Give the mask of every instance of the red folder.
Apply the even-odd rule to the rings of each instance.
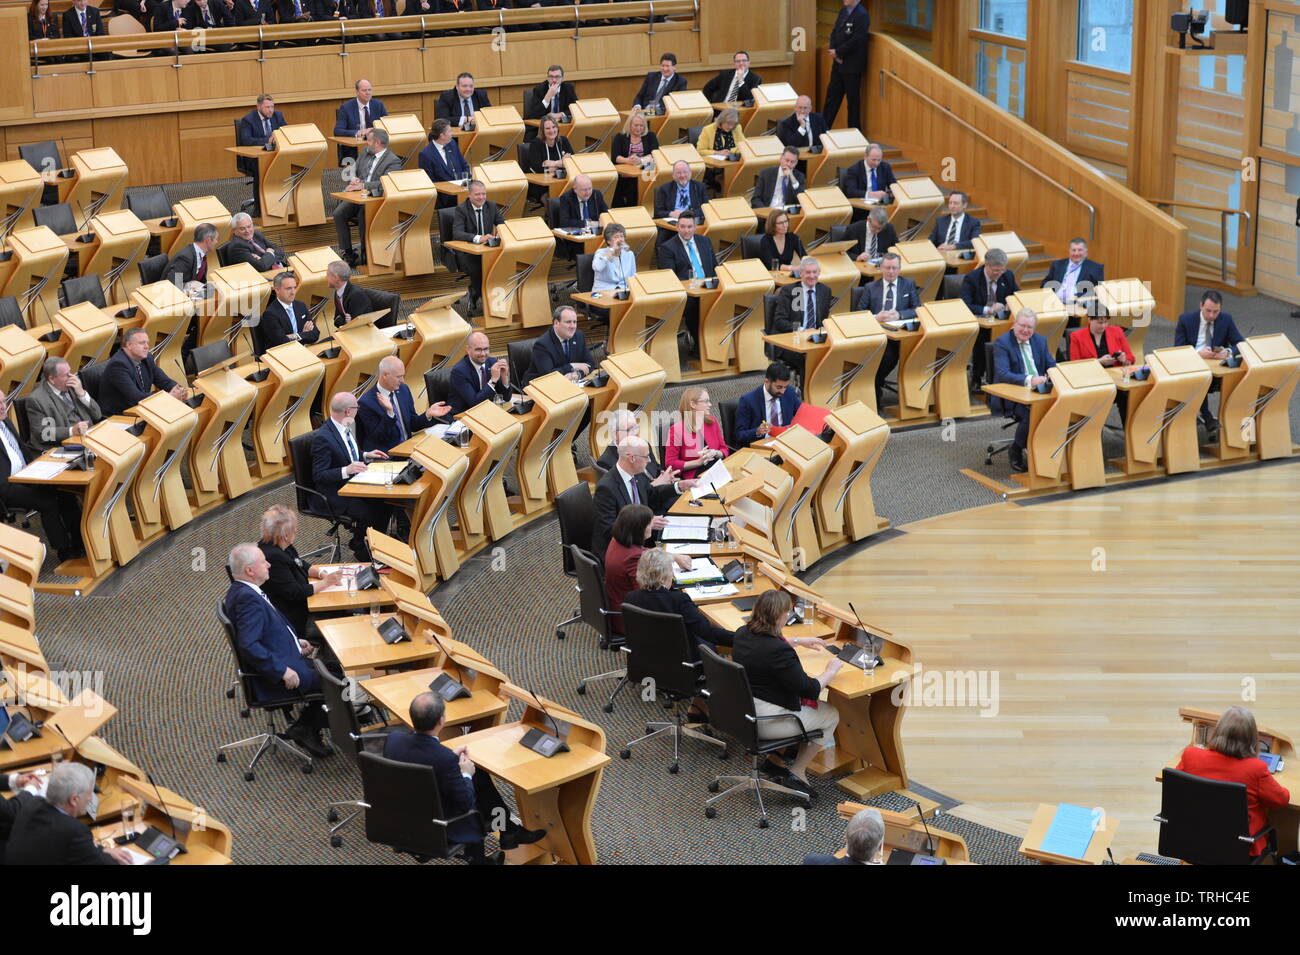
[[[790,425],[771,429],[770,433],[777,436],[789,427],[801,426],[814,435],[820,435],[825,426],[825,420],[829,413],[830,409],[805,403],[801,403]]]

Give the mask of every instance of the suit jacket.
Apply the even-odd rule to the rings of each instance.
[[[802,865],[866,865],[867,863],[858,862],[847,856],[839,857],[829,854],[812,853],[814,854],[807,854],[802,861]]]
[[[1013,330],[1009,330],[994,342],[994,382],[1024,386],[1025,382],[1026,372],[1019,345],[1015,338]],[[1045,337],[1035,332],[1029,341],[1036,373],[1043,376],[1049,368],[1055,367],[1056,363],[1054,359],[1049,353]],[[989,402],[991,409],[995,400],[1000,406],[992,409],[999,412],[1006,403],[996,398]]]
[[[793,646],[782,639],[764,634],[754,634],[746,624],[736,631],[733,637],[732,660],[744,667],[754,697],[788,710],[799,711],[801,698],[816,700],[821,690],[819,682],[806,673]]]
[[[320,334],[319,326],[314,324],[310,331],[303,331],[303,324],[310,320],[307,305],[296,299],[292,304],[298,330],[296,338],[291,337],[294,333],[284,306],[273,294],[261,318],[261,333],[263,349],[267,350],[291,341],[298,341],[305,345],[313,344],[319,340]]]
[[[963,277],[960,288],[960,297],[967,305],[971,312],[977,316],[983,315],[985,307],[991,304],[988,300],[989,283],[983,267],[970,271]],[[1009,269],[998,278],[996,286],[996,303],[1005,304],[1008,296],[1020,290],[1014,275]]]
[[[313,19],[314,7],[310,0],[297,0],[302,13],[295,11],[294,0],[277,0],[277,10],[280,23],[306,22]]]
[[[539,119],[546,115],[553,114],[569,113],[571,105],[579,99],[572,82],[566,80],[561,83],[560,88],[554,100],[549,108],[543,106],[541,101],[549,89],[549,84],[545,81],[539,82],[531,88],[534,97],[524,101],[532,107],[524,111],[524,119]]]
[[[843,62],[837,63],[832,60],[832,69],[847,74],[860,74],[866,69],[867,39],[869,24],[869,16],[864,2],[856,5],[852,8],[843,7],[839,10],[828,45],[836,51],[836,57]]]
[[[23,457],[24,464],[29,463],[40,455],[40,451],[29,443],[23,440],[14,426],[6,419],[0,419],[0,427],[8,429],[10,435],[19,448]],[[8,455],[0,447],[0,485],[7,483],[12,471]]]
[[[611,159],[616,162],[619,158],[629,155],[630,143],[630,135],[619,131],[611,137]],[[642,157],[648,157],[655,149],[659,148],[659,143],[655,134],[648,129],[642,137]]]
[[[800,328],[821,328],[831,306],[831,291],[829,286],[824,283],[818,282],[814,289],[815,314],[811,325],[806,324],[807,317],[804,307],[805,296],[803,282],[795,282],[781,287],[778,293],[773,319],[773,327],[776,333],[788,333]]]
[[[980,234],[981,226],[979,220],[967,213],[963,217],[955,245],[959,249],[972,249],[971,239]],[[950,226],[951,215],[945,214],[938,217],[929,239],[936,247],[945,243]]]
[[[357,428],[361,451],[381,450],[386,452],[432,424],[432,420],[415,410],[413,395],[407,384],[402,384],[396,392],[397,406],[392,417],[383,409],[378,400],[378,387],[371,388],[358,400]],[[401,415],[401,423],[405,430],[405,438],[399,429],[397,415]]]
[[[241,118],[237,130],[237,146],[264,146],[267,140],[261,114],[256,108]],[[256,177],[258,173],[258,165],[256,160],[238,157],[237,165],[243,175]],[[281,111],[275,109],[269,121],[272,131],[286,125],[287,121]],[[251,24],[240,23],[239,25],[256,25],[260,23],[260,16],[248,5],[247,0],[237,0],[236,17],[240,16],[238,3],[243,3],[246,9],[244,15],[251,15],[255,17]]]
[[[1085,258],[1080,265],[1079,273],[1075,281],[1075,298],[1088,297],[1093,293],[1097,285],[1104,281],[1104,264]],[[1042,284],[1043,288],[1059,289],[1063,282],[1070,263],[1068,259],[1059,259],[1052,263]]]
[[[828,131],[828,126],[823,116],[819,113],[811,112],[808,117],[808,121],[812,128],[812,139],[811,144],[806,135],[801,135],[799,131],[800,124],[798,116],[793,113],[780,121],[777,125],[775,134],[784,145],[799,148],[804,148],[821,144],[820,135]]]
[[[1068,354],[1071,361],[1100,357],[1097,352],[1090,328],[1085,326],[1070,333]],[[1136,364],[1135,359],[1121,327],[1109,325],[1105,328],[1103,340],[1107,355],[1122,352],[1126,356],[1127,364]]]
[[[742,395],[738,400],[735,416],[735,435],[737,446],[743,448],[757,440],[757,429],[759,424],[767,419],[767,397],[763,384],[755,389]],[[789,426],[802,402],[796,390],[792,387],[788,387],[778,400],[781,411],[781,426]]]
[[[655,189],[654,218],[669,218],[677,207],[678,184],[671,179]],[[704,186],[699,180],[691,179],[688,184],[691,211],[695,213],[698,225],[703,219],[702,206],[707,200]]]
[[[733,635],[731,631],[713,624],[698,608],[693,600],[683,591],[674,589],[636,589],[626,594],[624,602],[641,609],[680,616],[685,624],[687,633],[698,643],[709,644],[711,649],[717,646],[731,646]]]
[[[548,151],[541,137],[537,137],[528,142],[525,154],[525,172],[540,173],[544,171],[542,165],[548,158]],[[574,152],[568,138],[560,134],[553,145],[557,150],[561,158]],[[551,155],[551,159],[557,158]]]
[[[710,103],[722,102],[728,92],[736,71],[732,68],[721,71],[714,77],[707,82],[702,91]],[[736,100],[743,101],[752,98],[752,90],[763,82],[761,76],[751,69],[747,74],[737,93]]]
[[[269,577],[260,587],[275,608],[286,618],[296,634],[305,635],[309,624],[308,599],[315,593],[309,575],[309,565],[301,559],[294,545],[284,548],[262,540],[258,545],[269,563]]]
[[[583,333],[579,328],[569,342],[569,359],[565,357],[563,348],[553,329],[549,329],[537,338],[533,345],[530,371],[528,377],[529,381],[554,371],[566,374],[573,370],[571,362],[585,363],[594,369],[595,363],[586,343]],[[525,383],[519,383],[522,388]]]
[[[440,93],[435,108],[435,118],[441,118],[449,120],[454,125],[459,125],[461,118],[460,96],[454,87]],[[476,88],[470,99],[475,111],[492,105],[486,92]]]
[[[454,413],[458,414],[485,401],[491,401],[495,393],[507,398],[511,391],[499,383],[493,384],[490,380],[486,386],[481,386],[479,377],[469,357],[465,356],[453,366],[450,376],[451,392],[448,401]],[[491,355],[484,364],[489,373],[496,362],[504,360]]]
[[[311,445],[313,474],[312,478],[315,489],[328,499],[336,515],[346,513],[346,506],[338,492],[345,482],[342,472],[353,460],[333,420],[328,418],[314,431]],[[362,451],[358,444],[358,455]]]
[[[777,260],[782,265],[788,265],[795,264],[806,255],[806,251],[798,235],[793,232],[787,232],[784,252],[778,252],[775,242],[772,236],[766,233],[762,235],[759,248],[759,258],[765,266],[770,267],[773,260]]]
[[[288,257],[284,250],[275,246],[260,230],[255,230],[251,241],[235,236],[228,243],[226,253],[230,265],[246,262],[252,265],[258,272],[266,272],[287,261]],[[260,247],[263,251],[259,252],[256,247]]]
[[[369,295],[364,288],[359,286],[350,280],[342,290],[342,308],[340,312],[340,297],[337,292],[331,297],[334,304],[334,323],[336,327],[342,327],[351,319],[368,313],[374,309]]]
[[[163,0],[155,5],[149,28],[151,32],[168,32],[180,29],[194,29],[191,19],[188,7],[182,7],[178,14],[170,0]],[[178,21],[178,17],[186,22],[183,27]]]
[[[383,175],[400,170],[403,164],[402,159],[391,149],[387,149],[377,157],[368,151],[357,160],[354,174],[359,180],[367,185],[377,183]]]
[[[446,162],[439,154],[438,147],[431,141],[420,152],[418,158],[418,166],[435,182],[443,182],[467,178],[471,175],[471,168],[461,152],[454,137],[444,148],[446,155]]]
[[[319,691],[319,677],[311,662],[301,654],[297,641],[302,635],[292,630],[290,624],[264,594],[260,594],[247,584],[235,581],[231,583],[223,602],[223,609],[233,626],[241,667],[257,674],[257,681],[268,699],[292,698]],[[299,686],[293,692],[285,688],[283,678],[286,668],[299,674]]]
[[[278,15],[275,0],[235,0],[235,18],[237,25],[260,25],[264,22],[268,25],[278,23]]]
[[[847,227],[847,234],[855,240],[855,244],[847,253],[851,258],[855,258],[867,249],[868,228],[867,219],[861,219],[856,222],[850,223]],[[899,238],[892,224],[887,222],[881,231],[877,235],[877,255],[882,256],[891,248],[899,243]]]
[[[105,416],[116,415],[135,405],[155,390],[170,391],[177,384],[161,371],[152,354],[147,354],[141,364],[141,375],[143,382],[137,376],[133,360],[123,351],[119,349],[108,361],[100,382],[99,397],[100,406]]]
[[[312,7],[312,19],[318,21],[327,21],[342,18],[352,19],[356,16],[355,4],[350,0],[313,0]]]
[[[0,831],[7,838],[3,858],[4,865],[116,865],[117,861],[95,844],[90,828],[79,819],[72,818],[39,796],[26,792],[20,792],[11,799],[0,801]]]
[[[658,90],[662,77],[659,69],[648,72],[643,83],[634,100],[633,108],[647,106],[656,103],[655,96]],[[688,82],[685,76],[675,72],[666,85],[664,91],[664,96],[687,89]]]
[[[870,189],[870,173],[864,160],[860,160],[847,169],[840,184],[840,189],[847,198],[863,198]],[[876,188],[886,192],[892,197],[890,187],[897,179],[889,162],[882,160],[876,168]]]
[[[85,420],[95,424],[104,417],[96,400],[87,393],[83,399],[69,389],[73,404],[69,403],[44,380],[27,399],[27,411],[33,443],[43,450],[47,450],[61,443],[71,435],[71,427],[79,421]]]
[[[362,127],[358,100],[354,97],[341,104],[336,110],[336,118],[333,135],[343,137],[355,135]],[[382,101],[372,96],[367,105],[369,123],[372,128],[377,119],[387,116],[388,112]],[[337,149],[337,155],[340,162],[347,158],[357,158],[358,148],[339,145]],[[395,13],[394,9],[390,0],[385,5],[391,16]],[[279,0],[282,4],[286,0]]]
[[[900,275],[896,281],[894,306],[902,320],[915,318],[917,309],[922,303],[916,283],[911,279]],[[883,302],[885,291],[885,282],[881,279],[855,290],[851,305],[853,310],[867,310],[875,314],[884,310]]]
[[[580,201],[574,189],[569,189],[559,197],[558,217],[553,226],[563,228],[577,228],[585,223],[580,213]],[[592,194],[587,201],[587,219],[598,220],[601,214],[608,211],[609,207],[602,192],[598,189],[593,189]]]
[[[611,535],[612,526],[620,510],[631,502],[620,470],[615,466],[599,478],[596,484],[593,498],[595,511],[591,552],[604,558]],[[643,472],[635,477],[641,502],[650,507],[658,515],[664,514],[676,499],[677,495],[671,484],[654,486],[648,476]]]
[[[445,746],[435,737],[399,728],[390,734],[385,741],[383,756],[396,761],[429,766],[434,770],[444,818],[448,819],[476,809],[475,789],[471,780],[462,775],[459,766],[459,758],[452,748]],[[446,836],[449,843],[481,843],[485,837],[480,815],[476,814],[453,823],[447,827]],[[487,772],[480,768],[476,772]]]
[[[658,263],[660,268],[672,270],[681,279],[689,279],[692,275],[690,258],[679,236],[673,236],[658,246]],[[716,273],[716,261],[711,243],[706,236],[694,235],[693,240],[696,247],[705,276],[714,277]]]
[[[209,0],[208,9],[212,22],[210,27],[204,19],[203,13],[198,4],[192,0],[185,8],[185,15],[188,23],[195,29],[217,28],[230,27],[235,25],[233,16],[226,6],[223,0]]]
[[[609,444],[596,461],[596,465],[602,473],[613,468],[617,462],[619,455],[617,445]],[[655,457],[655,450],[652,444],[649,453],[649,459],[646,466],[645,473],[653,480],[663,468]]]
[[[1222,311],[1212,325],[1210,338],[1212,347],[1216,349],[1239,344],[1243,339],[1236,326],[1231,315]],[[1200,311],[1192,311],[1179,316],[1175,331],[1174,346],[1190,345],[1194,347],[1198,340],[1200,320]]]
[[[198,280],[200,261],[193,242],[185,244],[168,262],[164,276],[172,281],[178,288],[183,289],[190,282]]]
[[[505,220],[498,205],[490,199],[485,201],[482,208],[483,225],[487,232],[479,233],[477,218],[468,199],[455,207],[453,214],[453,240],[471,243],[476,235],[490,234],[495,227],[503,224]]]
[[[1249,833],[1259,832],[1268,824],[1267,809],[1285,807],[1290,801],[1290,792],[1278,783],[1261,759],[1253,757],[1239,759],[1212,750],[1189,746],[1183,751],[1176,769],[1194,775],[1210,779],[1243,784],[1246,789]],[[1258,855],[1266,844],[1262,839],[1256,841],[1251,851],[1251,855]]]
[[[767,208],[771,199],[778,176],[781,171],[779,167],[770,167],[761,171],[756,180],[754,190],[751,199],[751,208]],[[785,186],[784,202],[782,206],[798,205],[797,196],[805,190],[805,179],[795,170],[790,174],[794,184],[792,189],[788,183]]]
[[[88,5],[86,11],[86,32],[83,33],[78,13],[74,7],[65,11],[62,16],[62,34],[64,38],[71,38],[87,36],[102,36],[106,34],[100,11],[92,5]]]
[[[54,39],[61,38],[61,19],[59,14],[47,8],[47,12],[44,20],[28,16],[28,24],[29,40]]]

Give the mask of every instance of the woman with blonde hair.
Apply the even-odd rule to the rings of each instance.
[[[696,147],[701,156],[707,156],[715,154],[728,154],[736,151],[741,143],[745,141],[745,135],[739,124],[739,114],[735,108],[725,108],[718,113],[715,121],[703,127],[697,141]],[[720,189],[722,181],[722,170],[711,168],[705,171],[705,184]]]
[[[679,404],[679,420],[670,427],[664,453],[665,466],[680,471],[683,479],[691,479],[728,454],[728,448],[722,434],[720,423],[712,413],[712,405],[707,389],[696,386],[684,389]]]
[[[623,130],[612,137],[611,157],[616,166],[641,167],[644,160],[650,157],[655,149],[660,148],[655,132],[650,131],[647,119],[641,111],[633,110],[625,124]],[[640,178],[620,175],[615,188],[613,207],[633,206],[637,204],[637,188]]]
[[[298,517],[294,511],[282,505],[274,505],[265,511],[260,521],[260,541],[258,545],[270,565],[269,576],[261,588],[274,607],[284,616],[299,637],[315,643],[320,641],[319,631],[308,616],[308,598],[326,588],[340,584],[342,572],[337,569],[325,573],[318,567],[311,567],[302,560],[294,545],[298,528]]]

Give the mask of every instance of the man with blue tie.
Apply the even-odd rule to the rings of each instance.
[[[1222,312],[1222,296],[1216,290],[1206,290],[1201,294],[1199,311],[1185,313],[1179,316],[1175,331],[1174,347],[1190,345],[1194,347],[1201,358],[1213,360],[1223,360],[1244,340],[1230,314]],[[1210,409],[1209,394],[1220,389],[1220,379],[1214,378],[1200,409],[1199,417],[1211,441],[1217,436],[1219,424]]]
[[[389,355],[379,362],[376,386],[360,398],[357,422],[359,445],[362,449],[388,452],[408,439],[434,424],[435,420],[451,413],[451,406],[443,402],[432,402],[423,413],[415,412],[413,394],[404,382],[405,368],[400,357]]]
[[[660,61],[660,69],[648,73],[633,103],[633,109],[653,108],[658,109],[663,106],[663,98],[667,95],[686,89],[687,83],[686,77],[676,74],[677,58],[672,52],[662,54]]]
[[[340,496],[339,491],[350,478],[367,470],[367,461],[385,460],[389,457],[383,450],[360,451],[355,432],[355,422],[359,403],[351,391],[335,393],[330,404],[330,417],[314,432],[311,445],[312,461],[312,481],[316,490],[325,498],[334,514],[353,518],[354,524],[350,546],[357,560],[367,561],[371,559],[365,532],[369,526],[385,532],[392,515],[392,507],[373,499]]]
[[[86,0],[73,0],[71,7],[63,13],[62,22],[62,36],[66,38],[100,36],[106,33],[100,12],[96,7],[89,6]]]
[[[677,228],[677,237],[664,242],[659,246],[658,259],[661,268],[672,270],[680,280],[701,281],[716,276],[716,262],[712,246],[708,238],[695,235],[696,215],[688,210],[678,215]],[[698,340],[699,310],[699,298],[689,295],[683,318],[693,340]]]
[[[439,118],[433,121],[428,136],[428,143],[421,151],[418,157],[419,168],[425,172],[433,182],[447,182],[467,180],[472,176],[470,166],[460,151],[453,133],[453,127],[448,120]],[[439,193],[435,208],[450,208],[457,204],[455,195]]]
[[[457,76],[455,88],[441,92],[435,106],[435,117],[446,119],[455,126],[465,129],[472,122],[476,111],[491,106],[490,100],[485,92],[476,89],[473,75],[467,72],[463,72]]]
[[[279,23],[311,22],[313,12],[308,0],[278,0],[277,6]]]
[[[1035,331],[1037,322],[1036,314],[1026,307],[1018,312],[1012,327],[994,343],[994,382],[1037,388],[1047,382],[1046,371],[1057,364],[1048,351],[1046,339]],[[1028,407],[1024,404],[1004,402],[994,397],[990,402],[990,408],[996,412],[1005,412],[1019,422],[1008,454],[1013,472],[1022,473],[1027,471],[1025,456],[1030,419]]]
[[[990,320],[1005,319],[1009,313],[1007,298],[1020,290],[1014,275],[1008,268],[1008,257],[1003,249],[989,248],[984,257],[984,266],[967,273],[962,279],[959,295],[973,315]],[[985,369],[984,346],[988,342],[990,333],[987,327],[981,327],[978,332],[972,357],[972,369],[973,385],[978,386],[984,379]]]
[[[896,252],[885,253],[880,262],[881,279],[852,291],[851,306],[853,311],[866,310],[872,312],[878,321],[893,323],[915,319],[917,309],[922,303],[918,288],[912,279],[900,275],[901,259]],[[882,398],[884,383],[897,365],[900,352],[898,342],[890,339],[886,344],[875,378],[875,388],[878,410],[883,408]]]
[[[388,111],[382,101],[373,97],[372,85],[368,79],[357,79],[354,85],[356,97],[343,103],[336,110],[336,120],[333,135],[337,137],[355,137],[360,141],[366,131],[374,127],[375,121],[388,115]],[[337,151],[338,160],[341,165],[347,158],[356,159],[358,152],[356,147],[338,146]]]
[[[557,307],[553,315],[552,329],[538,337],[533,344],[529,380],[557,371],[572,380],[577,380],[589,374],[595,363],[586,343],[583,334],[578,328],[576,309],[566,305]]]
[[[783,151],[777,166],[765,169],[757,176],[751,199],[751,206],[755,208],[767,208],[775,210],[799,205],[798,195],[804,191],[805,185],[804,180],[796,170],[798,163],[798,149],[788,146]]]
[[[672,173],[672,179],[655,190],[654,218],[677,218],[689,210],[697,219],[703,218],[702,207],[706,199],[703,184],[693,179],[690,165],[684,161],[674,162]],[[671,233],[661,232],[661,242],[671,238]]]
[[[1104,280],[1104,265],[1088,258],[1088,244],[1081,236],[1070,240],[1068,258],[1053,261],[1041,287],[1053,289],[1063,303],[1085,302],[1094,298],[1096,286]],[[1080,324],[1078,316],[1071,316],[1070,322],[1071,326]]]
[[[773,331],[778,334],[820,329],[831,307],[831,289],[820,281],[820,261],[808,255],[799,262],[798,271],[799,282],[783,286],[778,293],[773,316]],[[805,359],[802,353],[778,349],[775,357],[788,364],[798,372],[802,381]]]
[[[274,296],[263,313],[260,322],[262,343],[264,351],[295,340],[305,345],[314,344],[319,340],[319,329],[311,319],[306,306],[296,300],[298,281],[297,274],[290,269],[276,274],[273,284]]]
[[[840,184],[841,191],[848,198],[866,199],[882,203],[890,203],[893,198],[891,187],[897,180],[890,163],[883,159],[883,150],[878,144],[869,143],[864,152],[864,158],[847,169]],[[854,221],[866,217],[866,211],[855,208]]]

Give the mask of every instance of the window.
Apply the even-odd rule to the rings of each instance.
[[[1000,107],[1023,119],[1025,104],[1025,68],[1026,54],[1023,49],[980,41],[976,50],[976,87],[978,92],[995,102]]]
[[[1125,73],[1131,73],[1133,13],[1133,0],[1079,0],[1077,58],[1080,62]]]
[[[1027,37],[1027,0],[980,0],[979,11],[979,30],[1023,39]]]
[[[886,0],[884,12],[885,21],[888,25],[906,27],[923,30],[931,30],[933,23],[933,0]]]

